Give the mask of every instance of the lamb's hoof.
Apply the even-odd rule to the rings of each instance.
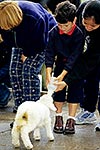
[[[55,140],[53,139],[48,140],[51,142],[52,142]]]
[[[36,141],[40,141],[40,137],[34,137],[35,142]]]
[[[15,148],[19,148],[20,146],[20,144],[15,144],[14,146]]]
[[[26,149],[31,150],[33,150],[33,145],[31,146],[27,146]]]
[[[48,139],[50,140],[48,141],[53,142],[54,141],[54,137]]]

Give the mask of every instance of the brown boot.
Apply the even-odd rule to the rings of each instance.
[[[71,118],[69,118],[66,123],[65,129],[64,132],[65,136],[67,134],[75,134],[75,120]]]
[[[56,116],[55,121],[55,123],[53,131],[56,133],[62,134],[63,132],[63,117],[61,116]]]

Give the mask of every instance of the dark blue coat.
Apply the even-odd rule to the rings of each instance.
[[[8,43],[12,44],[12,46],[22,48],[23,50],[24,55],[28,57],[33,56],[34,56],[38,53],[44,50],[45,47],[48,41],[49,35],[50,30],[55,26],[56,26],[56,22],[53,16],[45,9],[39,4],[37,3],[26,1],[18,1],[18,4],[21,9],[23,13],[23,19],[21,23],[16,27],[11,30],[12,34],[12,41],[11,43],[11,39]],[[6,41],[10,39],[7,37],[9,34],[8,32],[8,35],[4,33],[3,32],[3,36]]]
[[[84,43],[84,37],[80,29],[76,26],[76,27],[73,33],[72,34],[72,35],[63,34],[59,34],[59,30],[57,26],[50,34],[49,42],[47,46],[46,53],[45,64],[46,62],[46,67],[53,67],[54,62],[55,60],[55,56],[57,56],[56,63],[57,65],[61,63],[65,64],[64,65],[63,69],[67,70],[68,71],[72,70],[74,64],[76,60],[83,51]]]

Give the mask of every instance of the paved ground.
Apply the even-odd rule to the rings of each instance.
[[[73,135],[54,134],[55,138],[55,141],[53,142],[48,142],[47,137],[46,139],[45,129],[41,129],[42,138],[40,142],[34,141],[32,140],[32,141],[34,145],[34,150],[100,150],[100,132],[95,132],[94,129],[95,124],[93,125],[80,125],[82,126],[77,125],[76,128],[76,133]],[[12,112],[13,103],[11,100],[8,105],[9,106],[3,109],[0,109],[0,150],[14,150],[14,148],[11,143],[11,132],[9,126],[9,125],[12,121],[14,119],[14,115]],[[67,106],[65,105],[63,109],[64,115],[64,119],[66,122],[67,112]],[[53,127],[54,119],[54,113],[52,112],[51,111],[52,125]],[[17,150],[25,150],[25,149],[22,142],[21,143],[21,147],[16,149]],[[32,139],[32,135],[30,135],[31,139]]]

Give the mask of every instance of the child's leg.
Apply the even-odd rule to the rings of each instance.
[[[67,120],[66,123],[65,127],[64,134],[74,134],[75,132],[75,117],[78,105],[83,98],[83,81],[78,81],[74,83],[68,87],[68,89],[67,102],[69,103],[68,106],[68,111],[69,115]]]
[[[63,105],[65,101],[66,92],[66,88],[63,89],[63,90],[59,92],[55,92],[53,96],[54,102],[54,104],[57,109],[55,119],[55,123],[53,131],[56,133],[63,133],[63,120],[62,111]]]

